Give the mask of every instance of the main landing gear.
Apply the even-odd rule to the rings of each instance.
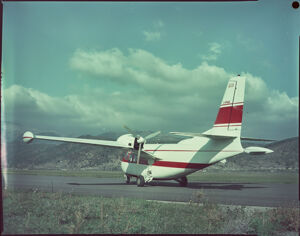
[[[127,175],[126,174],[125,179],[126,184],[129,184],[130,182],[130,177],[131,176]]]
[[[143,187],[145,183],[144,177],[141,175],[142,176],[138,176],[137,179],[137,186],[139,187]]]
[[[185,187],[187,186],[188,181],[186,176],[184,176],[178,179],[175,180],[180,183],[180,186]]]
[[[145,184],[145,180],[143,176],[141,175],[142,176],[138,176],[137,179],[136,183],[138,187],[143,187]],[[130,184],[131,176],[128,175],[124,175],[126,184]]]

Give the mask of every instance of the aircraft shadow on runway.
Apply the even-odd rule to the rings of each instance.
[[[191,182],[184,188],[197,189],[213,189],[232,190],[253,189],[261,188],[265,188],[267,187],[261,186],[253,186],[252,187],[253,183],[215,183]],[[113,186],[120,185],[118,186],[131,185],[136,185],[135,181],[134,181],[129,184],[119,182],[115,183],[66,183],[70,185],[85,186],[91,186],[95,185],[102,186]],[[180,187],[179,183],[174,182],[174,183],[171,182],[155,181],[145,185],[144,187]]]

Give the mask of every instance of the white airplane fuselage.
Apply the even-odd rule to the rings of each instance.
[[[145,171],[150,170],[153,179],[176,179],[207,167],[227,158],[244,152],[244,151],[239,138],[228,140],[215,140],[204,137],[196,137],[183,140],[176,144],[145,144],[143,150],[148,153],[160,159],[159,161],[141,160],[139,165],[137,164],[129,158],[127,153],[121,162],[121,167],[124,173],[131,176],[140,176]],[[136,156],[137,150],[134,155]]]

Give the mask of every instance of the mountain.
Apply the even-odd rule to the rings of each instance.
[[[239,169],[250,170],[294,170],[299,168],[299,137],[295,137],[287,139],[271,143],[263,146],[270,149],[275,152],[265,155],[249,155],[244,153],[227,159],[225,166],[225,168]],[[242,144],[243,147],[254,146],[260,146],[257,142],[253,143],[247,142]]]
[[[15,141],[6,143],[8,166],[10,168],[49,169],[79,169],[83,168],[87,169],[110,170],[120,170],[120,166],[119,162],[126,152],[125,150],[94,145],[66,143],[35,140],[30,144],[23,143],[22,139],[18,137]],[[227,159],[226,164],[219,163],[208,168],[207,171],[213,171],[218,169],[227,170],[286,170],[284,169],[293,170],[298,169],[298,165],[299,161],[298,157],[299,147],[298,148],[299,137],[294,137],[269,144],[254,142],[242,142],[243,147],[262,145],[273,150],[273,153],[266,155],[255,155],[241,154]],[[163,133],[148,141],[148,143],[176,143],[185,138],[165,133]],[[122,134],[118,133],[108,132],[96,136],[86,135],[81,136],[78,138],[96,139],[115,140]],[[152,131],[141,133],[142,137],[148,135]]]

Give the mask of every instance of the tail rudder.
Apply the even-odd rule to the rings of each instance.
[[[220,135],[236,136],[240,136],[242,121],[243,109],[244,101],[245,81],[245,77],[238,76],[230,79],[227,85],[217,116],[212,129],[205,132],[205,134]]]

